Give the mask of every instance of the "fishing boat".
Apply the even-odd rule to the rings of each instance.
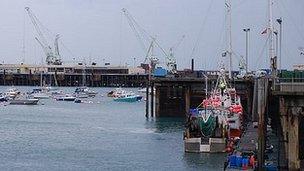
[[[114,98],[114,101],[121,102],[136,102],[141,101],[143,97],[139,95],[137,95],[131,92],[127,92],[123,94],[121,94],[121,95]]]
[[[184,146],[186,152],[207,152],[207,153],[232,151],[235,144],[240,138],[242,134],[243,114],[243,110],[240,98],[235,88],[232,87],[227,80],[233,78],[232,69],[232,58],[233,52],[232,47],[231,20],[228,20],[226,28],[227,30],[227,46],[222,56],[221,60],[228,60],[229,62],[225,65],[226,62],[221,61],[221,66],[216,84],[211,90],[209,97],[208,94],[208,90],[206,87],[206,97],[198,107],[190,110],[187,114],[188,118],[185,131],[184,132]],[[227,18],[231,18],[231,4],[230,0],[226,0],[225,5],[227,14]],[[225,68],[229,69],[227,77]],[[205,84],[208,85],[207,80],[207,76],[205,76],[206,80]]]
[[[205,152],[210,153],[231,151],[235,141],[241,137],[242,131],[242,127],[243,109],[241,103],[240,98],[237,94],[235,88],[230,88],[228,82],[226,81],[225,70],[222,69],[219,76],[215,87],[210,96],[211,97],[206,97],[200,105],[196,108],[190,110],[184,134],[184,143],[186,152]]]

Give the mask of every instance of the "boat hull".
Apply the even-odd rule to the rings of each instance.
[[[26,99],[24,100],[11,100],[9,104],[12,105],[37,105],[39,100],[37,99]]]
[[[49,95],[43,94],[37,94],[33,95],[33,98],[36,99],[48,99],[51,97]]]
[[[76,98],[58,98],[55,100],[60,101],[75,101]]]
[[[7,102],[7,98],[5,97],[0,97],[0,102]]]
[[[202,139],[200,138],[187,138],[189,139],[185,139],[184,142],[185,152],[196,153],[220,153],[225,152],[226,146],[226,142],[225,138],[209,138],[207,142],[206,143],[202,143]]]
[[[114,98],[114,101],[121,102],[136,102],[142,100],[142,96],[134,96],[130,97],[126,97]]]

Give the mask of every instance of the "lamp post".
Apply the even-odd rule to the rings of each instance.
[[[278,43],[279,45],[278,39],[279,41],[279,35],[278,31],[275,30],[274,33],[276,39],[275,42],[276,40],[275,47],[275,55],[277,58],[278,54],[279,47]]]
[[[249,37],[250,28],[247,28],[242,30],[246,33],[246,73],[248,73],[248,60],[249,46],[248,48],[249,45],[249,41],[248,43],[249,39],[248,41]]]
[[[282,18],[280,18],[276,20],[279,24],[280,25],[279,38],[279,69],[281,74],[281,68],[282,70],[281,65],[281,58],[282,58],[281,54],[282,50],[281,51],[282,45]]]

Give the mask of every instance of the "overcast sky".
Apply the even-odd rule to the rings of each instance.
[[[134,59],[137,65],[144,60],[145,53],[141,47],[139,42],[121,11],[122,8],[127,8],[139,25],[152,35],[156,36],[158,41],[166,51],[185,35],[184,41],[175,49],[175,53],[179,69],[190,68],[192,48],[196,47],[193,54],[196,69],[217,69],[222,53],[225,48],[224,38],[225,32],[225,15],[224,0],[0,0],[0,61],[6,63],[19,63],[23,60],[27,63],[40,63],[44,53],[34,38],[37,35],[23,7],[29,6],[44,26],[54,34],[59,33],[66,48],[61,44],[60,48],[64,62],[70,62],[74,58],[78,60],[85,58],[98,63],[109,62],[113,65],[123,65],[127,63],[133,67]],[[250,69],[269,68],[269,60],[267,56],[267,51],[264,47],[267,36],[260,33],[267,27],[267,0],[232,0],[232,27],[233,33],[232,38],[233,50],[236,54],[233,59],[235,69],[237,68],[239,56],[245,54],[245,33],[241,30],[247,27],[251,29],[250,36],[250,44],[249,63]],[[299,47],[304,46],[304,0],[274,0],[274,18],[283,17],[283,29],[282,68],[292,68],[292,64],[304,63],[304,56],[300,56]],[[164,65],[165,57],[157,48],[155,52],[161,60],[161,65]],[[52,46],[54,37],[48,36],[48,41]],[[23,41],[25,46],[25,56],[22,51]]]

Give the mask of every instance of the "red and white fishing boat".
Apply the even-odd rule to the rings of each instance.
[[[185,136],[185,152],[223,152],[232,150],[232,147],[235,140],[240,139],[242,133],[243,113],[243,109],[241,103],[240,97],[236,92],[235,88],[232,88],[226,80],[225,70],[222,68],[216,84],[216,85],[212,92],[203,101],[197,108],[191,109],[186,127]]]

